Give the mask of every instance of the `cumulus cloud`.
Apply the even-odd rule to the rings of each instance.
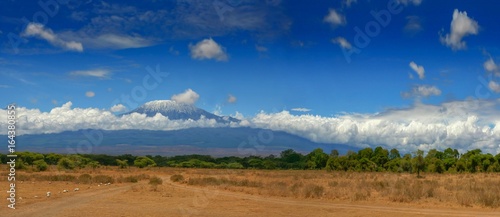
[[[226,61],[228,60],[228,56],[225,51],[225,48],[221,46],[217,43],[211,38],[207,39],[205,39],[199,42],[194,45],[190,44],[189,47],[191,53],[191,57],[194,59],[200,59],[198,60],[209,59],[214,59],[218,61]]]
[[[346,114],[334,117],[325,117],[314,115],[293,115],[286,111],[271,114],[261,113],[250,120],[254,127],[283,131],[310,139],[316,142],[343,144],[349,144],[361,147],[368,145],[382,145],[389,148],[397,148],[404,151],[413,151],[417,149],[428,150],[432,148],[443,149],[447,147],[452,147],[463,151],[478,148],[488,152],[500,152],[500,111],[494,107],[500,105],[500,100],[491,101],[479,100],[470,100],[466,101],[457,101],[444,103],[440,105],[433,105],[417,104],[410,108],[389,110],[383,113],[371,114]]]
[[[500,76],[500,70],[498,66],[491,57],[486,61],[484,62],[483,66],[486,71],[495,74],[496,76]]]
[[[62,39],[57,35],[50,29],[44,27],[44,25],[37,23],[29,23],[26,28],[22,34],[22,36],[29,37],[37,37],[45,40],[51,44],[55,46],[63,48],[67,50],[69,50],[81,52],[83,51],[83,47],[82,43],[74,41],[66,41]]]
[[[500,93],[500,84],[494,81],[490,81],[488,85],[490,89],[491,90],[497,93]]]
[[[414,97],[418,98],[423,97],[438,96],[442,93],[440,89],[434,86],[422,85],[415,85],[410,92],[402,92],[401,94],[403,98],[414,98]]]
[[[111,112],[123,112],[127,111],[127,107],[122,104],[117,104],[113,106],[110,109]]]
[[[407,5],[412,4],[416,6],[420,5],[422,2],[422,0],[397,0],[398,3],[401,4]]]
[[[91,98],[95,96],[95,92],[91,91],[87,91],[85,94],[85,96]]]
[[[452,48],[452,50],[460,50],[466,48],[466,42],[462,41],[463,37],[470,35],[477,35],[479,28],[478,22],[468,17],[467,12],[461,12],[455,9],[453,13],[453,18],[450,27],[450,33],[440,37],[441,42],[447,46]]]
[[[162,130],[173,130],[194,127],[238,127],[242,126],[282,131],[309,139],[315,142],[352,145],[358,147],[382,145],[388,148],[397,148],[405,152],[419,149],[428,150],[432,148],[443,149],[447,147],[456,148],[461,151],[479,148],[486,152],[500,153],[500,111],[496,108],[500,107],[500,99],[490,100],[470,99],[472,100],[446,102],[439,105],[431,105],[418,103],[408,108],[390,109],[380,113],[368,114],[362,114],[350,113],[329,117],[314,115],[293,115],[287,111],[275,113],[266,113],[262,112],[253,117],[245,118],[240,114],[235,114],[243,120],[239,123],[223,124],[210,119],[202,118],[196,121],[190,120],[170,120],[160,114],[152,117],[137,113],[121,116],[115,116],[111,111],[94,108],[72,108],[72,103],[68,102],[47,112],[18,106],[18,134],[56,133],[70,130],[91,129],[116,130],[127,129]],[[7,128],[7,114],[6,110],[0,110],[0,128]]]
[[[72,76],[77,76],[90,77],[94,77],[102,79],[106,79],[110,78],[111,72],[111,71],[103,69],[94,69],[90,70],[85,70],[73,71],[69,73]]]
[[[329,9],[329,13],[324,18],[324,22],[326,22],[332,24],[333,26],[344,25],[346,24],[346,20],[345,16],[341,14],[334,9]]]
[[[307,112],[311,111],[311,109],[305,108],[293,108],[290,110],[300,112]]]
[[[352,47],[352,46],[345,38],[341,37],[337,37],[337,38],[332,39],[332,43],[338,44],[341,48],[346,49],[351,49]]]
[[[174,102],[189,104],[193,104],[199,99],[199,95],[194,91],[191,89],[187,89],[182,93],[174,95],[171,98],[171,100],[176,101]]]
[[[228,103],[235,103],[237,100],[238,99],[234,96],[230,94],[229,93],[227,100]]]
[[[416,64],[416,63],[412,61],[409,65],[411,68],[412,69],[416,72],[421,80],[425,78],[425,70],[423,66],[420,66]]]

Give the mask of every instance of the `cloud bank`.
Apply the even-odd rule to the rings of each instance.
[[[88,129],[120,130],[125,129],[170,130],[194,127],[239,127],[244,126],[283,131],[309,139],[316,142],[344,144],[361,147],[380,145],[390,148],[396,148],[406,151],[413,151],[417,149],[427,150],[433,148],[443,149],[449,147],[465,150],[479,148],[486,152],[496,153],[500,152],[500,99],[494,100],[473,100],[446,102],[439,105],[430,105],[418,103],[408,108],[387,110],[381,113],[367,114],[343,114],[331,117],[326,117],[308,114],[294,115],[287,111],[275,113],[268,113],[262,112],[253,117],[243,118],[240,113],[237,117],[244,120],[240,123],[222,124],[210,119],[202,118],[196,121],[192,120],[171,120],[159,114],[153,117],[149,117],[135,113],[118,117],[108,110],[93,108],[72,108],[72,103],[68,102],[47,112],[42,112],[37,109],[18,108],[18,134],[29,134],[54,133],[71,130]],[[7,114],[6,110],[0,110],[0,128],[7,129]]]

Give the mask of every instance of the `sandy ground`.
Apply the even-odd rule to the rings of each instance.
[[[382,216],[500,216],[500,212],[496,211],[468,208],[440,209],[415,207],[408,204],[361,203],[363,202],[349,203],[332,202],[310,199],[300,199],[272,197],[220,190],[210,187],[205,188],[185,185],[171,182],[168,175],[162,176],[164,183],[154,190],[147,182],[114,184],[107,186],[77,186],[73,183],[65,183],[31,182],[19,183],[18,189],[32,190],[39,194],[51,190],[53,195],[49,198],[44,195],[23,194],[22,190],[18,194],[25,195],[30,195],[20,201],[15,210],[8,209],[5,205],[0,212],[0,216],[32,217],[87,216],[117,216],[124,217],[146,216],[260,216]],[[53,189],[69,189],[68,193],[60,193]],[[80,191],[72,191],[76,187],[80,187]],[[0,184],[7,184],[3,180]]]

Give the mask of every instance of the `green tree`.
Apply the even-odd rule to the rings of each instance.
[[[396,149],[394,148],[390,150],[389,156],[389,160],[393,160],[396,159],[401,158],[399,151]]]
[[[139,157],[138,156],[134,162],[134,166],[141,168],[148,167],[155,167],[156,165],[156,163],[150,158],[143,156]]]
[[[50,153],[45,155],[45,160],[48,164],[53,165],[57,165],[58,161],[62,158],[64,157],[64,156],[60,154]]]
[[[424,170],[425,166],[425,162],[424,157],[423,158],[424,152],[421,150],[417,150],[413,159],[412,160],[412,164],[413,170],[416,170],[417,172],[417,178],[420,178],[420,171]]]
[[[87,166],[90,166],[93,170],[100,167],[100,163],[97,161],[92,161],[88,163]]]
[[[33,164],[35,167],[37,171],[46,171],[48,168],[48,164],[42,159],[38,160],[37,160],[33,162]]]
[[[75,165],[73,161],[66,157],[61,158],[58,162],[57,167],[58,165],[58,169],[63,170],[73,170],[75,167]]]
[[[321,148],[318,148],[314,150],[306,156],[307,161],[306,162],[307,166],[312,169],[318,169],[325,168],[329,157],[326,153],[325,154]]]
[[[129,161],[125,159],[125,160],[116,159],[116,162],[120,169],[123,169],[128,167],[129,166],[128,162]]]

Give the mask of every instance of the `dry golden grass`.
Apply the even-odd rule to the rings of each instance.
[[[411,203],[426,206],[453,207],[457,206],[468,207],[478,207],[495,208],[500,207],[500,174],[487,173],[469,174],[425,174],[424,178],[417,179],[415,174],[338,172],[314,171],[294,171],[232,170],[200,169],[185,169],[176,176],[175,181],[190,185],[205,186],[212,186],[231,191],[253,194],[280,197],[307,198],[317,198],[322,200],[341,201],[354,201],[377,202],[384,201],[388,203]]]
[[[42,195],[47,191],[59,191],[64,187],[79,187],[86,190],[95,189],[99,183],[136,184],[132,186],[131,191],[157,193],[161,195],[166,194],[164,182],[174,182],[192,186],[197,186],[263,196],[299,199],[368,204],[381,204],[396,205],[404,203],[422,207],[459,207],[463,208],[470,207],[492,209],[500,208],[500,174],[496,173],[461,174],[424,174],[424,178],[417,179],[415,174],[382,173],[368,172],[359,173],[355,172],[340,172],[289,170],[284,171],[254,170],[200,169],[166,168],[152,168],[144,169],[132,168],[120,169],[116,167],[105,167],[94,170],[86,169],[75,171],[59,171],[54,168],[44,172],[19,171],[16,178],[24,183],[19,186],[19,196],[26,198],[19,203],[35,202],[32,198],[36,195]],[[56,194],[57,198],[64,194]],[[0,176],[6,176],[4,171]],[[171,176],[169,180],[164,178]]]

